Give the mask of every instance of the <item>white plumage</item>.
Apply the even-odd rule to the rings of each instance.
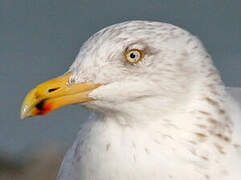
[[[93,112],[92,117],[83,124],[73,145],[66,154],[59,173],[58,180],[166,180],[170,179],[181,180],[241,180],[240,122],[241,114],[239,107],[227,94],[219,74],[213,65],[211,58],[198,39],[183,29],[166,23],[142,21],[130,21],[108,27],[95,34],[82,46],[78,55],[70,70],[73,74],[70,83],[91,82],[107,84],[96,89],[88,95],[95,100],[82,104]],[[138,64],[129,64],[126,60],[124,54],[128,49],[139,49],[145,53],[144,57]]]

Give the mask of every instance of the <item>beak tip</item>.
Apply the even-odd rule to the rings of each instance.
[[[21,119],[25,119],[26,118],[30,116],[28,115],[29,113],[28,114],[29,108],[28,106],[23,104],[21,109],[20,116]]]
[[[20,119],[24,119],[28,116],[22,112],[20,114]]]
[[[26,114],[25,114],[21,112],[20,115],[20,119],[25,119],[27,117]]]

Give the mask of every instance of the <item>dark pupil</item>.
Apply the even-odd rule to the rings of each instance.
[[[135,54],[133,53],[131,53],[130,56],[131,58],[135,58]]]

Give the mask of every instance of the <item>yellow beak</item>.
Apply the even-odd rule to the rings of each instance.
[[[24,99],[21,109],[21,119],[28,117],[39,115],[43,115],[48,113],[56,109],[67,105],[79,103],[86,102],[93,100],[92,98],[88,97],[88,93],[93,90],[102,85],[101,84],[89,83],[84,83],[69,85],[69,78],[72,73],[67,73],[62,76],[56,78],[45,82],[39,85],[33,89],[28,93]]]

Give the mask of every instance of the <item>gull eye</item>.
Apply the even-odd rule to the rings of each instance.
[[[131,49],[126,52],[125,53],[125,57],[128,62],[128,63],[133,64],[135,64],[139,62],[144,56],[144,52],[138,49]]]

